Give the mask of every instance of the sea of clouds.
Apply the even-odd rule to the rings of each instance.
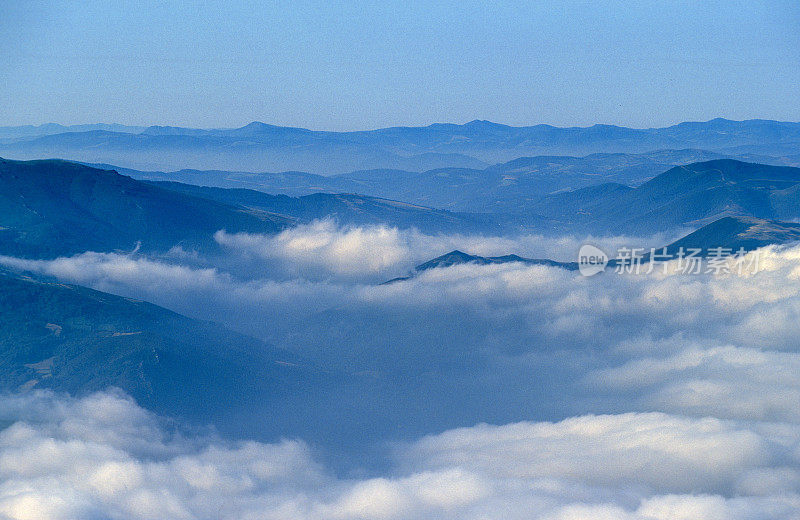
[[[361,442],[385,444],[388,458],[377,474],[333,471],[301,430],[290,440],[246,440],[183,432],[115,391],[77,398],[40,392],[1,398],[0,418],[7,426],[0,433],[0,515],[16,518],[371,518],[714,519],[800,519],[800,254],[800,247],[770,247],[759,250],[757,274],[686,275],[658,270],[648,275],[603,274],[588,278],[557,268],[513,264],[440,268],[388,286],[376,283],[403,274],[420,262],[455,248],[482,255],[509,254],[572,260],[583,238],[429,236],[385,227],[339,228],[326,220],[271,236],[216,234],[224,256],[212,260],[179,250],[160,258],[92,252],[48,262],[1,257],[0,264],[155,303],[194,317],[214,320],[296,352],[329,369],[366,373],[391,388],[372,432],[342,429]],[[610,251],[619,245],[646,247],[662,245],[665,237],[590,239]]]
[[[482,424],[427,436],[396,449],[394,470],[381,477],[354,479],[337,478],[316,462],[303,441],[289,440],[269,444],[250,441],[227,441],[214,437],[182,436],[120,393],[98,393],[79,399],[39,392],[0,399],[0,416],[11,424],[0,431],[0,516],[17,519],[347,519],[478,518],[599,520],[791,519],[800,511],[800,429],[796,424],[749,422],[684,417],[655,412],[581,416],[558,422],[521,422],[497,426]]]

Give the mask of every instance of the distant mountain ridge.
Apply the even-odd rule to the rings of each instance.
[[[642,169],[640,160],[650,160],[649,156],[615,156],[611,159],[616,163],[621,162],[624,173],[605,162],[609,174],[588,175],[583,168],[573,173],[574,164],[586,165],[580,160],[565,157],[520,159],[479,172],[460,169],[437,170],[421,173],[385,171],[357,173],[329,178],[302,176],[307,174],[282,174],[277,183],[300,181],[341,183],[340,188],[349,187],[353,192],[386,191],[394,194],[393,200],[408,201],[428,207],[439,207],[450,198],[460,211],[447,214],[465,216],[463,205],[473,217],[484,213],[482,220],[504,230],[531,231],[550,234],[648,234],[698,228],[725,216],[747,217],[781,221],[800,219],[800,168],[750,163],[724,158],[669,167],[634,187],[617,182],[601,182],[605,179],[650,173],[657,163],[649,164]],[[254,207],[281,214],[287,210],[276,199],[250,192],[249,198],[261,198],[264,205]],[[668,157],[690,158],[707,152],[686,151],[677,155],[669,152]],[[219,200],[245,205],[230,192],[218,191],[229,198]],[[214,193],[214,188],[190,188],[184,184],[183,190]],[[554,189],[563,186],[594,182],[578,189]],[[359,198],[355,195],[338,195],[339,200]],[[418,200],[430,192],[426,205]],[[337,197],[318,195],[319,199],[333,200]],[[318,204],[316,216],[325,204]],[[630,163],[635,165],[631,174]]]
[[[730,157],[709,151],[688,149],[684,150],[660,150],[643,154],[595,154],[583,157],[557,156],[524,157],[482,169],[462,168],[446,168],[417,172],[398,170],[366,170],[326,177],[305,172],[261,173],[185,170],[173,172],[155,172],[132,170],[106,164],[89,164],[95,167],[114,170],[140,180],[168,181],[222,188],[244,188],[274,194],[300,196],[318,193],[352,193],[407,202],[424,206],[463,212],[509,213],[520,214],[528,204],[550,194],[610,182],[633,186],[639,185],[674,166]],[[783,164],[774,158],[759,157],[756,162]]]
[[[476,168],[525,156],[554,155],[582,156],[597,153],[643,153],[661,149],[702,149],[724,154],[797,155],[800,150],[800,123],[763,120],[732,121],[719,118],[704,122],[688,122],[662,128],[636,129],[609,125],[563,128],[546,125],[516,127],[478,120],[461,125],[444,123],[420,127],[397,127],[363,131],[342,132],[316,131],[254,122],[240,128],[208,130],[171,127],[150,127],[136,133],[103,129],[11,137],[0,143],[0,155],[20,159],[49,157],[96,163],[109,163],[131,168],[156,170],[211,169],[250,171],[303,171],[327,175],[367,169],[398,169],[416,171],[454,167]]]
[[[104,123],[77,125],[69,125],[67,126],[55,123],[46,123],[48,124],[36,125],[8,126],[0,127],[0,139],[7,139],[26,138],[72,132],[85,132],[97,130],[126,133],[139,133],[146,130],[146,127]]]

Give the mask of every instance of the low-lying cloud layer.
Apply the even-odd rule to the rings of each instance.
[[[340,228],[333,220],[322,220],[288,229],[276,235],[230,234],[220,230],[215,235],[215,240],[233,255],[257,258],[268,266],[272,277],[280,275],[318,280],[334,280],[372,282],[404,274],[422,262],[456,249],[483,256],[500,256],[512,253],[531,258],[545,258],[563,261],[574,261],[581,245],[588,240],[613,252],[618,246],[634,244],[640,247],[656,247],[665,244],[675,237],[657,236],[645,238],[620,237],[548,237],[524,234],[514,237],[496,237],[461,235],[427,235],[414,230],[403,230],[383,225]]]
[[[488,255],[512,253],[570,259],[578,241],[464,237],[431,237],[384,228],[336,228],[325,221],[270,237],[218,233],[216,239],[230,255],[222,259],[169,260],[93,252],[47,262],[2,257],[1,264],[152,302],[204,319],[213,319],[299,353],[328,370],[362,374],[386,382],[369,429],[339,424],[330,427],[364,443],[393,442],[394,456],[377,478],[343,478],[316,460],[299,429],[295,440],[271,444],[225,441],[212,437],[178,434],[118,394],[99,394],[80,400],[41,393],[2,399],[0,418],[14,424],[0,434],[0,512],[14,518],[345,518],[740,519],[791,519],[800,508],[800,352],[800,247],[771,247],[760,250],[756,274],[687,275],[657,271],[647,275],[602,274],[591,278],[556,268],[510,264],[485,266],[465,265],[425,272],[410,280],[383,286],[373,284],[395,276],[419,261],[455,248]]]
[[[800,509],[800,429],[797,425],[751,424],[708,419],[690,419],[658,413],[582,416],[555,423],[524,422],[500,426],[481,425],[444,432],[397,448],[394,469],[384,477],[365,479],[338,479],[319,465],[303,442],[289,440],[274,444],[223,441],[214,437],[181,435],[119,393],[97,393],[79,400],[40,392],[0,399],[0,417],[12,424],[0,432],[0,514],[8,518],[53,520],[83,518],[140,519],[476,519],[480,518],[597,520],[789,519]]]

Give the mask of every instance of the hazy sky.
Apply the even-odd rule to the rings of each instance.
[[[355,129],[487,119],[508,124],[588,125],[599,122],[642,127],[718,117],[800,120],[800,3],[793,0],[755,1],[617,1],[567,2],[379,1],[171,2],[155,1],[119,2],[80,1],[42,2],[0,0],[0,102],[3,116],[0,125],[107,122],[208,127],[239,126],[254,120],[317,129]]]

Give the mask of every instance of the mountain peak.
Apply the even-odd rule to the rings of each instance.
[[[258,129],[271,128],[275,128],[275,125],[271,125],[260,121],[253,121],[240,128],[241,129]]]
[[[224,132],[229,135],[277,135],[289,135],[297,133],[305,134],[310,132],[309,130],[301,128],[281,126],[266,123],[258,121],[254,121],[242,127],[226,131]]]
[[[505,125],[486,120],[482,120],[476,119],[462,125],[466,127],[479,128],[503,128],[509,125]]]
[[[470,255],[459,250],[455,250],[435,258],[417,266],[416,271],[422,271],[439,267],[444,267],[481,260],[481,257]]]

